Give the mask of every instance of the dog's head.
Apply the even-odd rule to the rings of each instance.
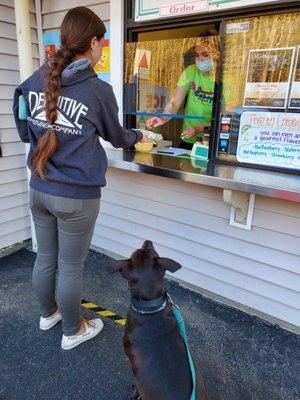
[[[107,271],[110,273],[120,272],[123,277],[128,280],[131,295],[135,298],[146,300],[152,300],[163,295],[165,290],[164,283],[164,276],[167,270],[173,273],[180,269],[182,265],[171,259],[159,256],[155,250],[152,241],[146,240],[141,249],[136,250],[129,259],[116,261],[107,267]]]

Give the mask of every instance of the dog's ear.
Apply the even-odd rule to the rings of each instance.
[[[106,271],[110,274],[112,274],[116,272],[121,272],[121,271],[129,266],[129,261],[128,259],[126,260],[117,260],[110,264],[106,267]]]
[[[183,267],[177,262],[169,258],[161,257],[159,259],[158,257],[158,262],[159,266],[160,266],[166,270],[173,273]]]

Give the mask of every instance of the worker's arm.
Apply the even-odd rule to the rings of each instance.
[[[187,91],[182,87],[177,87],[175,90],[171,99],[166,106],[164,110],[165,115],[166,114],[177,114],[178,111],[181,107],[187,94]],[[172,118],[169,117],[151,117],[147,122],[147,126],[153,126],[155,127],[160,126],[164,124]]]

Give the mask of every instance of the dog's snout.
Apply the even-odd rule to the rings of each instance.
[[[152,241],[148,240],[146,240],[143,245],[142,247],[142,251],[143,250],[153,249],[153,245]]]

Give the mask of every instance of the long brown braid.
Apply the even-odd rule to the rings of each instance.
[[[33,153],[31,161],[31,167],[32,173],[38,175],[40,178],[45,179],[45,173],[47,162],[56,151],[58,144],[58,140],[55,132],[52,126],[54,125],[57,119],[57,105],[61,90],[61,84],[60,79],[62,71],[72,62],[75,56],[84,54],[90,47],[91,41],[95,36],[99,41],[104,35],[106,30],[104,24],[98,16],[86,7],[76,7],[67,13],[61,25],[61,47],[48,62],[48,75],[46,76],[44,88],[45,100],[45,110],[48,127],[46,131],[38,141]]]

